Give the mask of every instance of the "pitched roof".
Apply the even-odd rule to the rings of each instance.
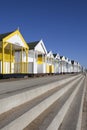
[[[60,58],[61,60],[63,56],[60,56]]]
[[[29,47],[30,50],[35,48],[35,47],[39,42],[40,41],[37,41],[33,42],[27,43]]]
[[[0,41],[3,41],[1,40],[7,36],[13,32],[7,32],[9,33],[0,34]]]
[[[74,60],[71,60],[71,63],[74,64]]]
[[[53,55],[55,58],[57,54],[53,54]]]

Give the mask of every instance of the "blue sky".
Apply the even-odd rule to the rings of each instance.
[[[19,27],[22,34],[26,42],[36,41],[42,39],[48,51],[52,49],[53,53],[58,53],[67,57],[70,59],[73,59],[77,61],[82,65],[86,67],[87,67],[87,0],[9,0],[5,1],[0,0],[0,34],[3,33],[15,30]]]

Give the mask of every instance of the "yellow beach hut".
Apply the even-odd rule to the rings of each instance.
[[[7,74],[22,73],[26,73],[27,71],[27,66],[28,54],[28,50],[29,48],[27,44],[24,39],[19,30],[16,30],[14,31],[2,34],[0,34],[0,74]],[[26,56],[26,61],[23,61],[23,52]],[[23,66],[24,64],[25,62],[25,66]],[[25,68],[23,71],[23,67]],[[20,53],[19,55],[17,54]]]
[[[54,73],[54,57],[52,51],[49,51],[46,56],[46,71],[48,74],[52,73],[50,74]]]

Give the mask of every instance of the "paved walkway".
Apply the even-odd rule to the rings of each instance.
[[[83,108],[82,119],[82,129],[80,130],[87,130],[87,74],[86,76],[86,90],[84,98],[84,103],[83,106],[84,104]]]
[[[27,89],[31,87],[32,88],[38,86],[40,86],[55,82],[61,80],[66,79],[72,77],[74,77],[76,75],[58,75],[56,76],[48,76],[36,78],[32,78],[20,80],[13,81],[7,82],[0,82],[0,98],[3,94],[12,93],[10,92],[15,92],[23,90],[23,92],[26,88]],[[76,77],[77,76],[78,76],[77,74]]]

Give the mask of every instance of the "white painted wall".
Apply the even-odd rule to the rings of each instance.
[[[10,66],[10,62],[4,62],[5,74],[10,74]],[[14,63],[11,63],[12,64],[11,67],[11,73],[14,73]],[[2,64],[0,62],[0,68],[1,68],[0,72],[2,72]]]
[[[33,62],[29,62],[28,65],[28,73],[33,73]]]
[[[26,52],[23,52],[22,55],[22,62],[26,62]]]
[[[58,60],[58,72],[60,75],[61,69],[60,60],[59,62]]]
[[[15,52],[15,60],[16,64],[18,62],[20,62],[20,52],[18,51],[19,52]]]
[[[31,73],[37,74],[37,63],[36,54],[33,50],[29,50],[28,55],[28,62],[30,66],[27,67],[30,68],[28,72]],[[32,69],[32,67],[33,67],[33,68]],[[31,70],[30,71],[30,69],[31,69]]]
[[[4,62],[5,72],[7,74],[11,73],[10,72],[10,62]]]
[[[16,73],[20,73],[20,68],[21,70],[20,65],[21,64],[14,64],[14,72]]]
[[[38,64],[37,67],[37,72],[40,73],[46,73],[46,64],[44,63],[42,64]]]
[[[37,74],[37,64],[36,60],[34,60],[33,69],[33,73],[36,74]]]
[[[43,73],[43,64],[38,64],[37,69],[38,74],[39,73]]]
[[[71,64],[71,73],[74,72],[74,64]]]
[[[71,71],[71,65],[72,64],[68,63],[68,73],[72,72]]]
[[[10,66],[10,62],[4,62],[5,74],[10,74]],[[0,73],[2,73],[2,61],[0,61]],[[11,63],[12,65],[11,72],[14,73],[14,63]]]
[[[59,67],[58,69],[59,65],[58,67],[58,62],[55,62],[54,60],[54,73],[59,73],[58,71]]]
[[[25,46],[23,42],[18,34],[15,34],[15,35],[8,39],[6,42],[17,45],[18,46],[26,47]]]
[[[19,51],[17,52],[15,52],[15,62],[18,63],[16,62],[21,62],[21,52]],[[26,53],[24,51],[22,54],[22,62],[26,62]]]
[[[10,63],[12,64],[11,72],[14,73],[14,63]]]
[[[35,58],[34,53],[32,50],[29,50],[28,55],[28,62],[33,62],[34,60],[34,56]]]

